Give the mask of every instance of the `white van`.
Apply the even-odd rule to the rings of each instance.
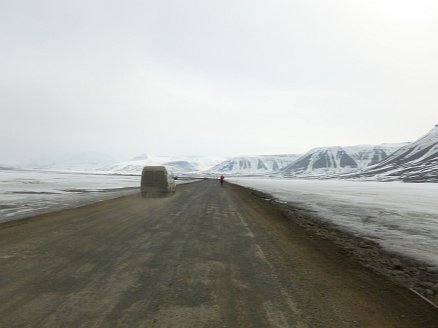
[[[141,193],[144,197],[149,196],[154,196],[167,195],[176,192],[176,184],[173,175],[163,166],[147,166],[142,169],[141,186]]]

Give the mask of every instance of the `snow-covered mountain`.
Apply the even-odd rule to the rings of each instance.
[[[144,166],[159,165],[164,165],[176,174],[200,172],[208,169],[224,160],[223,158],[202,157],[196,156],[159,156],[146,154],[142,154],[128,161],[118,163],[108,166],[100,168],[100,170],[108,173],[131,174],[140,174]]]
[[[338,146],[334,147],[326,147],[314,148],[283,169],[280,173],[285,176],[328,177],[335,175],[352,172],[362,169],[380,162],[405,144],[383,144],[379,145],[363,145],[343,147]]]
[[[211,174],[242,175],[264,175],[271,174],[280,170],[295,161],[300,155],[290,154],[286,154],[284,155],[269,155],[251,156],[235,157],[227,160],[209,169],[206,173]]]
[[[39,158],[35,158],[17,163],[13,163],[12,167],[27,169],[60,170],[65,171],[88,172],[119,174],[140,174],[144,166],[155,165],[164,165],[176,174],[185,173],[198,172],[206,170],[223,161],[226,158],[222,158],[194,156],[160,156],[145,154],[138,155],[130,160],[120,162],[115,160],[110,156],[105,154],[94,152],[81,152],[83,153],[63,154],[50,154],[44,157]]]
[[[40,157],[13,163],[13,166],[18,168],[33,169],[56,170],[87,171],[93,171],[100,167],[110,165],[117,162],[112,156],[98,152],[79,152],[77,153],[55,153]]]
[[[380,180],[399,180],[415,182],[438,182],[438,124],[431,131],[416,141],[404,146],[380,162],[357,174],[351,176],[353,177],[362,177]]]

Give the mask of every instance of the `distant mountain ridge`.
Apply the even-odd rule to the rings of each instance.
[[[340,147],[342,146],[328,147],[324,147],[314,148],[283,169],[280,174],[287,177],[329,177],[340,174],[352,172],[362,169],[380,162],[405,144],[383,144],[379,145],[363,145]]]
[[[239,175],[268,175],[276,172],[280,170],[295,161],[301,155],[291,154],[284,154],[280,155],[270,155],[248,156],[235,157],[227,160],[217,165],[206,171],[207,174],[216,174]]]
[[[223,158],[195,156],[158,156],[150,154],[141,154],[127,161],[117,162],[110,156],[96,152],[87,152],[72,154],[61,154],[55,153],[49,156],[18,163],[5,164],[1,165],[0,169],[36,169],[119,174],[140,174],[144,166],[155,165],[164,165],[177,174],[203,174],[212,176],[221,174],[239,176],[274,176],[297,178],[308,178],[327,179],[332,178],[388,181],[397,180],[409,182],[438,182],[438,124],[431,131],[414,142],[408,143],[372,145],[321,147],[313,149],[303,155],[289,154],[275,155],[241,156],[227,159]]]
[[[218,158],[195,156],[160,156],[147,154],[143,154],[135,157],[131,160],[117,163],[112,165],[100,168],[99,170],[110,173],[129,174],[140,174],[144,166],[164,165],[165,166],[176,174],[187,173],[193,173],[203,171],[215,165],[223,160],[223,158]]]
[[[17,163],[13,163],[11,166],[18,168],[32,169],[55,170],[84,171],[90,171],[95,170],[100,167],[110,165],[117,162],[112,156],[98,152],[77,152],[75,153],[55,153],[50,156],[38,158],[34,158]]]
[[[405,145],[389,156],[380,162],[374,165],[369,167],[362,171],[355,174],[348,175],[345,177],[358,178],[370,178],[380,180],[400,180],[408,182],[438,182],[438,125],[434,125],[436,126],[428,133],[412,143]]]

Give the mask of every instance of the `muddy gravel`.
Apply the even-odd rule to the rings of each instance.
[[[205,181],[179,186],[175,196],[164,198],[142,198],[140,193],[74,209],[62,211],[0,225],[0,327],[7,327],[438,327],[438,311],[401,285],[360,262],[358,258],[369,255],[354,255],[356,248],[340,247],[341,243],[327,237],[321,226],[311,230],[312,223],[300,209],[279,206],[244,188],[228,184],[221,188],[217,181]],[[395,271],[406,271],[406,264],[398,258],[390,260]],[[372,249],[376,245],[364,244],[360,249]]]
[[[320,218],[315,212],[296,204],[289,203],[275,200],[271,195],[254,190],[250,190],[253,195],[271,204],[279,209],[287,220],[305,230],[307,235],[327,240],[337,246],[342,253],[378,274],[385,276],[397,284],[418,293],[430,300],[434,305],[438,304],[438,270],[435,266],[411,258],[400,254],[393,253],[383,248],[377,243],[371,240],[353,234],[327,221]]]

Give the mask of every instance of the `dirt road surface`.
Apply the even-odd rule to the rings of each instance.
[[[78,208],[39,216],[28,220],[0,225],[0,327],[301,327],[431,327],[438,328],[438,312],[416,296],[354,263],[328,242],[306,233],[282,216],[279,210],[242,188],[228,184],[221,188],[215,180],[178,186],[177,192],[173,197],[144,199],[137,194]]]

